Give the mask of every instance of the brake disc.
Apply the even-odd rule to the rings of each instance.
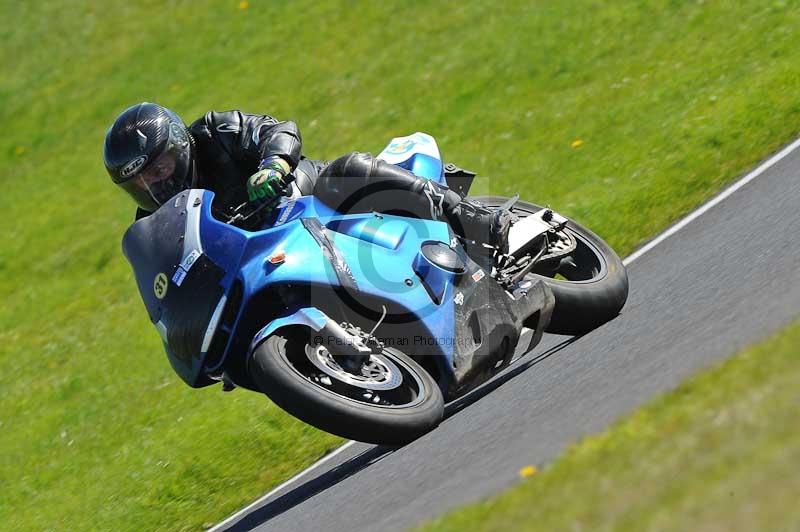
[[[305,351],[310,362],[318,369],[327,375],[339,381],[355,387],[371,390],[388,390],[396,388],[403,382],[403,376],[400,370],[387,356],[371,354],[367,362],[360,367],[361,375],[348,372],[343,369],[330,352],[323,345],[307,345]]]

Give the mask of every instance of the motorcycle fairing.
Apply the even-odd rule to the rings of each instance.
[[[247,234],[237,269],[244,287],[245,300],[251,299],[262,290],[277,286],[292,286],[293,293],[301,293],[301,287],[308,287],[307,301],[300,304],[318,307],[340,320],[342,313],[370,315],[374,323],[381,315],[383,303],[391,310],[386,322],[389,329],[393,322],[423,322],[422,334],[439,338],[452,336],[452,306],[435,304],[413,267],[424,241],[450,242],[450,229],[442,222],[412,219],[396,216],[368,213],[352,215],[340,215],[311,219],[299,217],[280,226]],[[452,346],[436,346],[426,351],[451,358]],[[306,210],[319,201],[312,197],[302,197],[295,201],[306,205]],[[268,257],[279,252],[285,258],[278,264],[269,263]],[[357,279],[357,283],[343,282],[340,278]],[[207,220],[210,225],[218,222]]]
[[[178,374],[193,387],[212,383],[205,374],[221,367],[225,361],[240,318],[240,310],[261,291],[277,286],[292,286],[295,293],[305,286],[310,302],[302,306],[330,305],[329,288],[343,290],[336,295],[345,297],[343,304],[381,316],[380,302],[391,296],[390,308],[398,315],[419,322],[420,337],[451,338],[453,334],[453,309],[451,304],[436,304],[414,269],[414,263],[424,241],[450,243],[450,229],[442,222],[376,214],[337,215],[312,197],[301,197],[282,206],[292,210],[283,224],[252,233],[215,219],[210,211],[214,195],[211,191],[193,190],[179,194],[155,213],[136,222],[129,228],[123,240],[124,251],[133,268],[139,289],[151,320],[159,329],[165,341],[168,358]],[[305,213],[317,219],[326,236],[358,282],[356,291],[346,292],[324,250],[304,224]],[[227,296],[236,280],[240,283],[242,294],[240,308],[223,311],[233,319],[213,320],[215,311],[222,311],[220,304],[223,293]],[[228,339],[220,354],[215,354],[213,367],[204,367],[207,354],[199,348],[208,346],[217,328],[223,330]],[[452,359],[452,345],[439,342],[433,345],[423,344],[419,350]],[[184,258],[194,251],[200,252],[200,257],[183,277],[176,275]],[[155,295],[153,285],[160,273],[168,279],[166,294],[161,300]],[[442,302],[452,296],[452,281],[442,292]],[[268,260],[279,252],[285,258],[277,265]],[[172,341],[178,333],[192,341]]]
[[[451,399],[462,394],[475,383],[483,382],[481,375],[490,376],[499,367],[509,363],[517,347],[524,323],[533,328],[533,332],[525,352],[538,343],[549,321],[554,303],[553,293],[541,281],[530,282],[523,294],[511,295],[472,262],[466,274],[458,277],[454,288],[455,330],[456,346],[452,363],[452,386],[446,390],[446,399]]]
[[[434,138],[426,133],[416,132],[409,136],[393,138],[377,158],[406,169],[418,176],[424,177],[446,186],[439,148]]]
[[[438,145],[433,137],[425,133],[417,132],[408,136],[393,138],[377,157],[387,162],[404,168],[421,177],[425,177],[453,190],[462,196],[467,195],[476,174],[458,167],[453,164],[443,165]]]
[[[328,235],[328,231],[317,218],[303,218],[301,221],[306,230],[310,233],[320,247],[325,258],[332,266],[337,278],[337,282],[346,290],[358,291],[357,281],[344,257],[342,255],[333,241]]]
[[[149,316],[161,335],[168,358],[174,370],[189,386],[198,387],[214,383],[203,371],[205,359],[214,330],[208,326],[218,317],[224,303],[224,291],[220,282],[226,272],[204,253],[199,230],[201,191],[192,190],[178,194],[154,213],[135,222],[126,232],[123,238],[123,252],[132,265],[138,287]]]
[[[307,327],[314,331],[320,331],[325,325],[328,318],[323,312],[316,308],[310,307],[302,308],[290,315],[272,321],[255,335],[250,345],[249,352],[251,352],[264,340],[280,328],[291,325],[302,325]]]

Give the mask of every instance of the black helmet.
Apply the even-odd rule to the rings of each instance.
[[[129,194],[143,210],[152,212],[177,193],[191,186],[193,172],[192,141],[185,125],[175,113],[157,104],[144,102],[130,107],[120,114],[106,134],[104,149],[104,160],[106,168],[113,181]]]

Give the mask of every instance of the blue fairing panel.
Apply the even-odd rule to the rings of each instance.
[[[317,308],[307,307],[299,310],[291,315],[274,320],[258,332],[252,340],[249,351],[251,352],[264,340],[280,328],[291,325],[302,325],[310,328],[315,331],[321,330],[325,325],[327,318],[325,314]]]
[[[417,153],[409,160],[410,166],[408,169],[418,176],[427,178],[441,184],[446,185],[443,175],[443,166],[441,160],[425,154]]]
[[[446,185],[444,178],[440,152],[435,139],[431,135],[421,132],[417,132],[407,136],[393,138],[389,143],[379,154],[377,158],[406,169],[421,177],[433,180]]]
[[[210,208],[213,193],[206,191],[203,200],[204,215],[201,221],[201,230],[205,253],[227,272],[222,282],[227,292],[236,278],[242,282],[245,302],[272,285],[306,284],[337,287],[341,284],[336,269],[320,245],[302,222],[302,218],[316,218],[325,229],[325,235],[335,247],[351,272],[357,288],[357,296],[378,300],[387,298],[417,317],[418,323],[434,341],[423,346],[424,351],[452,360],[453,338],[452,277],[436,280],[438,302],[434,300],[413,268],[422,244],[429,241],[450,243],[450,229],[442,222],[376,214],[339,215],[311,196],[284,201],[276,212],[272,226],[260,231],[246,231],[213,219]],[[269,258],[279,254],[284,258],[279,264],[272,264]]]
[[[365,242],[378,245],[395,251],[401,244],[410,227],[404,219],[391,219],[387,220],[381,217],[370,216],[346,219],[330,224],[335,231],[357,238]]]

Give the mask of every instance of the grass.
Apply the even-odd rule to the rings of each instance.
[[[352,149],[378,151],[391,136],[422,130],[437,136],[446,158],[481,174],[475,193],[512,194],[549,204],[595,229],[624,255],[798,133],[800,118],[800,13],[789,2],[749,0],[710,3],[657,0],[610,3],[590,0],[558,2],[510,1],[490,8],[483,2],[369,2],[103,1],[0,3],[0,125],[0,300],[0,507],[0,520],[6,529],[193,529],[215,522],[339,444],[340,440],[293,421],[260,396],[239,391],[224,396],[215,388],[190,391],[170,371],[119,249],[119,238],[133,217],[133,206],[106,178],[101,161],[102,136],[118,111],[139,100],[158,101],[190,121],[209,109],[239,108],[294,119],[302,126],[306,155],[330,159]]]
[[[699,374],[675,390],[655,399],[606,431],[575,444],[551,465],[504,493],[489,500],[460,508],[420,528],[419,531],[556,531],[560,530],[623,531],[787,531],[800,529],[800,479],[795,472],[800,459],[800,437],[798,433],[798,407],[800,403],[800,321],[766,341],[745,350],[719,366]]]

